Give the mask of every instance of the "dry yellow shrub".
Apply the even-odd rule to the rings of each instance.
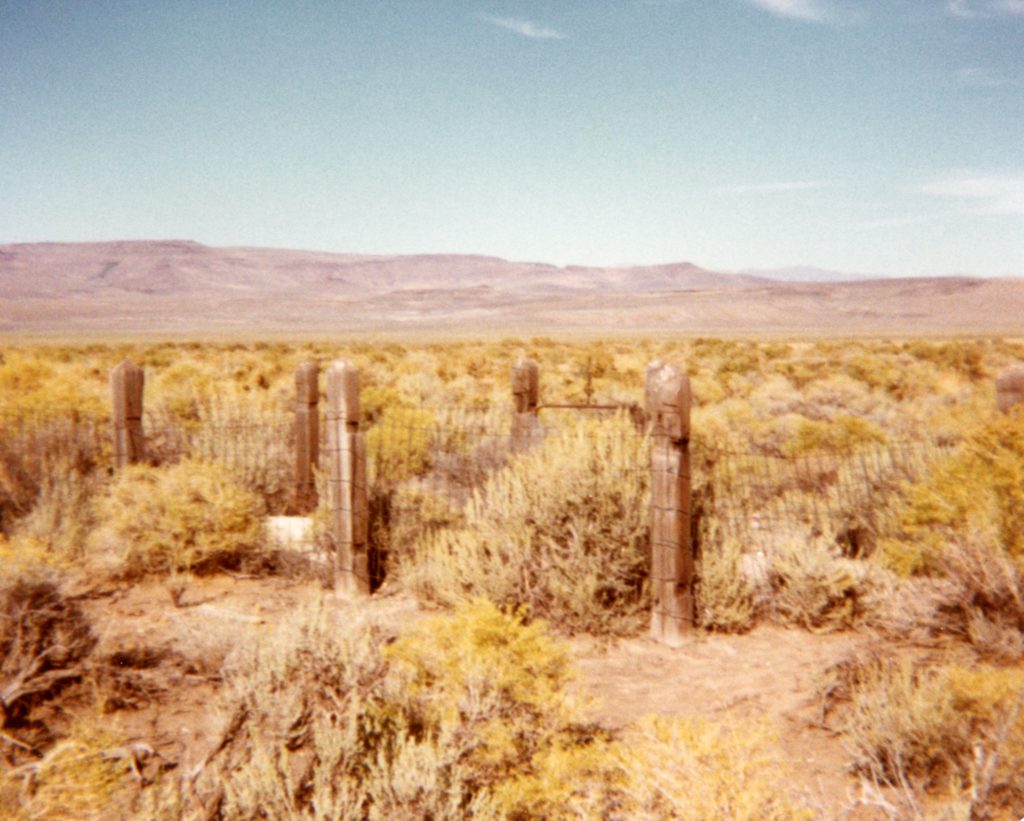
[[[103,525],[93,533],[90,550],[105,554],[112,573],[128,577],[151,573],[171,573],[201,570],[216,564],[236,564],[246,559],[256,558],[261,547],[263,504],[260,498],[237,483],[223,464],[186,460],[174,465],[157,468],[139,465],[124,470],[97,503],[97,514]]]
[[[950,663],[921,667],[908,658],[872,661],[848,673],[850,702],[842,712],[842,725],[856,768],[876,782],[918,789],[931,789],[968,800],[976,817],[990,817],[987,813],[1009,810],[1014,818],[1024,812],[1024,785],[1019,776],[1024,766],[1024,669]]]
[[[403,576],[418,593],[438,602],[452,604],[482,595],[503,606],[529,605],[531,612],[565,629],[601,633],[629,631],[637,626],[646,607],[649,489],[648,440],[638,435],[625,417],[603,422],[581,422],[553,434],[494,473],[466,504],[462,523],[427,534],[413,547],[411,560],[403,569]]]

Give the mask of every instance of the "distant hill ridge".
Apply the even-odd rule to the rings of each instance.
[[[123,292],[145,294],[194,294],[248,290],[261,293],[320,287],[336,290],[476,287],[484,285],[522,292],[609,289],[643,292],[700,288],[742,287],[763,284],[765,280],[755,276],[711,272],[689,263],[613,268],[575,266],[561,267],[542,263],[509,261],[492,256],[444,254],[395,255],[366,255],[249,247],[212,248],[189,240],[89,242],[85,243],[31,243],[0,246],[0,297],[36,297]]]
[[[707,334],[995,333],[1024,336],[1024,280],[961,277],[884,279],[821,273],[832,281],[808,281],[818,274],[803,268],[774,274],[790,282],[751,273],[722,273],[687,262],[640,266],[600,267],[508,261],[494,256],[446,254],[376,255],[243,247],[213,248],[186,239],[87,243],[33,243],[0,245],[0,331],[120,333],[286,332],[511,331],[661,332]]]

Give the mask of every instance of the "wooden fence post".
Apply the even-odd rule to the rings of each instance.
[[[1024,402],[1024,366],[1014,366],[1001,373],[997,380],[997,399],[998,407],[1001,412],[1007,413],[1016,405]]]
[[[675,367],[656,360],[647,367],[645,388],[646,410],[652,427],[651,572],[652,606],[651,635],[655,640],[671,646],[679,646],[695,625],[695,607],[694,586],[695,559],[690,530],[690,476],[689,447],[691,394],[688,376]]]
[[[351,594],[370,593],[368,550],[368,518],[365,438],[359,431],[360,411],[359,371],[352,363],[338,359],[327,371],[327,401],[328,448],[330,453],[329,486],[332,527],[336,543],[335,566],[335,590]]]
[[[512,372],[513,415],[512,426],[512,445],[514,450],[529,446],[535,433],[539,426],[538,417],[539,393],[539,368],[536,362],[522,357],[513,365]]]
[[[318,413],[319,391],[319,368],[315,362],[304,362],[297,366],[295,373],[296,395],[295,418],[295,502],[297,510],[301,512],[312,510],[316,503],[316,492],[314,476],[314,468],[318,467],[319,453],[319,418]]]
[[[144,370],[125,359],[111,371],[110,378],[112,393],[114,449],[114,466],[116,471],[128,465],[143,461],[145,457],[145,444],[142,418],[143,410]]]

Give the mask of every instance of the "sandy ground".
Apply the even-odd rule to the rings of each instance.
[[[819,692],[824,671],[873,639],[860,633],[821,634],[764,625],[746,635],[698,635],[679,648],[669,648],[642,637],[612,642],[581,636],[570,640],[580,674],[580,686],[595,697],[594,719],[608,727],[621,727],[647,714],[679,715],[715,721],[767,723],[776,736],[779,754],[793,774],[793,790],[817,810],[820,818],[886,818],[879,809],[856,804],[860,786],[848,769],[841,738],[823,725]],[[218,668],[232,648],[247,637],[266,630],[304,604],[328,594],[314,581],[217,577],[192,580],[175,600],[166,581],[147,582],[127,588],[100,590],[81,600],[100,639],[96,653],[117,658],[143,686],[135,686],[109,720],[132,740],[152,746],[165,759],[186,768],[195,764],[216,741],[223,717],[217,712]],[[331,600],[354,620],[369,615],[399,629],[423,614],[415,601],[403,593],[361,601]]]
[[[586,687],[598,698],[597,719],[610,727],[622,726],[648,714],[691,717],[732,723],[761,722],[768,724],[777,737],[778,752],[793,774],[793,789],[826,818],[840,817],[851,804],[859,784],[847,771],[847,758],[838,735],[822,725],[820,690],[825,671],[870,639],[853,633],[821,634],[764,625],[745,635],[699,635],[675,650],[642,638],[624,640],[608,646],[590,639],[575,640],[578,662]]]

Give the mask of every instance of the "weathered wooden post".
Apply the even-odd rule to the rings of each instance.
[[[1001,373],[997,380],[997,399],[998,407],[1001,412],[1007,413],[1016,405],[1024,402],[1024,366],[1014,366]]]
[[[145,457],[145,445],[142,416],[143,410],[144,370],[126,359],[111,371],[110,378],[112,393],[114,449],[114,464],[115,470],[121,469],[128,465],[143,461]]]
[[[539,367],[534,361],[521,357],[512,367],[513,416],[512,425],[512,447],[517,450],[529,446],[539,425],[538,413],[539,397]]]
[[[318,413],[319,391],[319,366],[313,362],[304,362],[297,366],[295,373],[296,395],[295,418],[295,503],[298,511],[310,511],[316,506],[316,496],[314,469],[318,466],[319,454],[319,417]]]
[[[653,439],[652,457],[651,540],[651,577],[652,600],[651,635],[656,641],[678,647],[695,625],[694,571],[695,560],[690,531],[690,477],[689,448],[691,396],[689,378],[676,367],[656,360],[647,367],[645,390],[646,407]]]
[[[368,552],[368,519],[365,438],[359,431],[360,411],[359,371],[352,363],[338,359],[327,371],[327,417],[330,464],[328,481],[333,532],[336,546],[335,563],[335,590],[351,594],[370,592]]]

